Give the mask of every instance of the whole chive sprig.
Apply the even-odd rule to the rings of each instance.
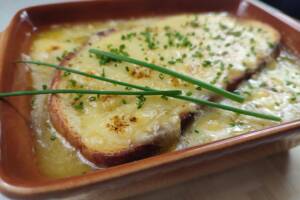
[[[87,94],[108,95],[132,95],[136,96],[141,95],[145,96],[150,95],[177,95],[181,94],[181,91],[177,90],[154,91],[110,91],[104,90],[106,91],[98,90],[86,90],[80,89],[82,90],[70,89],[56,89],[58,90],[52,89],[47,89],[45,90],[28,90],[22,91],[4,92],[0,93],[0,98],[7,97],[15,96],[32,95],[54,94]]]
[[[195,103],[200,105],[204,105],[221,109],[226,110],[240,114],[251,116],[263,119],[271,120],[276,121],[281,121],[281,118],[277,117],[277,116],[254,112],[230,106],[205,100],[187,96],[179,95],[163,95],[165,96],[169,96],[173,98],[179,99],[190,102]],[[115,84],[138,89],[146,91],[158,91],[154,89],[147,87],[135,85],[129,83],[117,81],[115,80],[86,73],[76,70],[57,65],[36,61],[18,61],[17,63],[35,64],[35,65],[48,67],[57,69],[58,70],[66,71],[68,72],[77,74],[88,77],[98,80],[100,80],[108,82]]]
[[[102,51],[97,49],[90,49],[89,52],[96,55],[97,56],[102,56],[110,58],[118,61],[122,61],[130,63],[149,68],[156,71],[175,77],[180,79],[211,91],[224,97],[238,102],[243,102],[245,98],[239,95],[225,90],[208,83],[202,81],[194,78],[190,76],[183,74],[177,72],[151,63],[149,63],[129,57],[116,54],[109,52]]]

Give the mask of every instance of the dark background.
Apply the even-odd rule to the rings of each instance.
[[[285,13],[295,18],[300,19],[300,0],[262,0],[262,1],[271,5],[281,10]]]

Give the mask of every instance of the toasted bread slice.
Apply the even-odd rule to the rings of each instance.
[[[254,21],[239,20],[224,13],[218,14],[210,14],[172,16],[164,18],[159,22],[149,26],[135,28],[128,31],[118,31],[103,37],[95,37],[73,57],[64,63],[67,66],[86,72],[104,76],[121,81],[147,86],[158,89],[180,89],[187,95],[191,95],[198,98],[212,99],[215,95],[210,92],[172,77],[135,65],[95,57],[88,52],[90,48],[94,48],[126,55],[160,65],[211,83],[221,87],[226,88],[240,80],[248,74],[256,71],[261,64],[269,59],[279,43],[280,37],[279,33],[268,25]],[[180,100],[155,96],[139,97],[125,96],[64,95],[50,95],[49,104],[50,117],[55,128],[90,161],[99,165],[114,165],[149,156],[166,149],[178,141],[181,131],[181,121],[189,113],[197,112],[198,105]],[[121,86],[99,81],[73,74],[65,74],[57,71],[52,85],[52,89],[71,88],[81,88],[103,90],[125,90]]]

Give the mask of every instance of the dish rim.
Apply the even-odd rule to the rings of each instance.
[[[204,155],[213,152],[226,149],[231,147],[248,143],[258,141],[264,138],[280,136],[284,132],[298,128],[300,128],[300,119],[290,122],[282,123],[271,127],[265,128],[261,130],[248,132],[248,133],[220,140],[206,144],[198,145],[184,149],[165,153],[140,160],[108,168],[104,170],[98,170],[89,174],[53,180],[33,186],[26,186],[14,185],[7,182],[0,175],[0,191],[13,194],[25,196],[32,195],[63,191],[67,189],[73,189],[118,178],[123,176],[141,172],[147,170],[169,164],[173,164],[177,161],[182,161],[186,159]],[[280,20],[296,29],[300,32],[300,23],[279,11],[278,10],[256,0],[241,0],[241,2],[246,2],[272,14],[272,16]],[[21,13],[33,8],[48,6],[59,6],[65,4],[70,4],[83,1],[77,0],[74,1],[62,2],[27,7],[19,10],[14,16],[6,29],[2,32],[0,32],[0,43],[2,47],[6,47],[8,45],[6,39],[7,35],[13,27],[13,23]],[[88,0],[84,2],[94,2],[97,0]],[[104,1],[110,2],[113,0],[101,0]],[[0,53],[0,59],[3,59],[1,55]]]

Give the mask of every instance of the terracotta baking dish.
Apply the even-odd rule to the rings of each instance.
[[[295,121],[266,129],[179,151],[171,152],[145,159],[97,171],[81,176],[54,180],[40,175],[34,161],[32,134],[30,127],[30,97],[16,97],[0,102],[1,110],[0,114],[1,126],[0,191],[9,196],[31,199],[45,197],[55,197],[66,198],[75,197],[79,199],[106,198],[110,199],[129,196],[163,187],[211,173],[261,157],[286,150],[300,143],[300,120]],[[30,88],[30,80],[28,72],[23,68],[17,66],[13,63],[20,58],[20,54],[27,51],[33,32],[43,27],[59,23],[97,20],[116,19],[134,17],[160,15],[189,12],[227,11],[240,17],[254,18],[270,24],[282,33],[282,44],[299,55],[300,51],[300,27],[299,23],[279,12],[256,1],[238,0],[133,0],[103,0],[101,1],[81,1],[32,7],[21,10],[16,14],[7,28],[1,35],[0,44],[0,83],[1,91],[19,90]]]

